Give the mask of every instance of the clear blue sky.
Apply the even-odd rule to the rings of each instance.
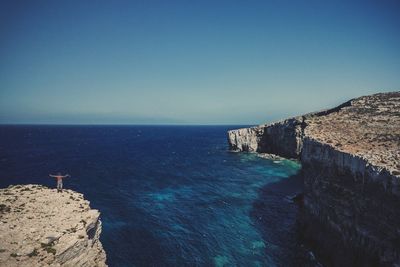
[[[136,123],[255,124],[333,106],[353,97],[383,91],[400,90],[400,1],[284,1],[104,1],[5,1],[0,3],[0,123]]]

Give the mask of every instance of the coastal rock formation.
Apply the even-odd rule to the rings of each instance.
[[[283,156],[295,157],[301,161],[304,181],[304,208],[301,220],[303,225],[304,236],[310,243],[328,266],[393,266],[400,265],[400,113],[400,92],[376,94],[353,99],[334,109],[309,114],[273,124],[254,127],[259,129],[258,144],[252,144],[256,152],[268,152]],[[246,145],[247,140],[252,140],[256,137],[242,137],[238,132],[245,133],[244,129],[228,132],[228,139],[231,149],[250,151]],[[275,135],[271,133],[276,124],[286,129]],[[297,123],[287,123],[291,121],[297,121]],[[247,134],[254,134],[253,130]]]
[[[99,238],[101,231],[101,222],[99,218],[100,213],[96,210],[90,209],[88,200],[84,200],[83,195],[70,190],[65,190],[58,194],[56,189],[50,189],[40,185],[16,185],[0,190],[0,266],[31,266],[105,266],[106,255]]]
[[[284,157],[296,159],[299,158],[302,150],[303,143],[304,131],[307,125],[312,119],[337,112],[342,109],[351,105],[351,101],[348,101],[337,107],[330,109],[307,114],[268,124],[264,124],[252,127],[233,130],[228,131],[228,142],[230,150],[235,151],[266,153],[275,154]]]
[[[243,151],[278,154],[284,157],[293,158],[297,158],[301,150],[302,142],[301,138],[303,129],[303,117],[295,117],[297,118],[292,118],[282,121],[270,124],[234,130],[228,132],[228,142],[232,151]]]

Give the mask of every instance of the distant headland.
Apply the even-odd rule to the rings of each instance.
[[[302,234],[304,238],[313,248],[327,266],[392,266],[400,264],[400,213],[398,204],[400,203],[400,92],[391,92],[364,96],[350,100],[335,108],[291,118],[278,122],[230,131],[228,133],[228,142],[231,150],[265,153],[270,153],[289,158],[295,158],[301,161],[302,167],[301,173],[304,179],[304,189],[301,218]]]

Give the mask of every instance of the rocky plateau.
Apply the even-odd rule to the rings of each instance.
[[[100,212],[90,208],[89,201],[85,200],[82,194],[69,190],[64,190],[58,194],[56,189],[52,189],[39,185],[16,185],[0,190],[0,266],[8,267],[21,266],[82,266],[99,267],[106,266],[106,255],[99,238],[101,231]]]

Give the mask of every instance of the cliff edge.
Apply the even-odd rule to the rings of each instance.
[[[99,218],[100,212],[89,208],[89,201],[84,199],[82,194],[69,190],[65,190],[58,194],[56,189],[52,189],[39,185],[16,185],[0,190],[0,266],[92,266],[105,266],[106,255],[99,238],[101,231],[101,222]]]
[[[238,151],[250,151],[276,154],[281,156],[300,159],[302,166],[302,175],[304,179],[304,208],[301,220],[305,239],[309,241],[327,266],[400,266],[400,101],[400,92],[392,92],[360,97],[349,101],[335,108],[291,118],[283,121],[248,128],[228,131],[228,140],[230,149]]]

